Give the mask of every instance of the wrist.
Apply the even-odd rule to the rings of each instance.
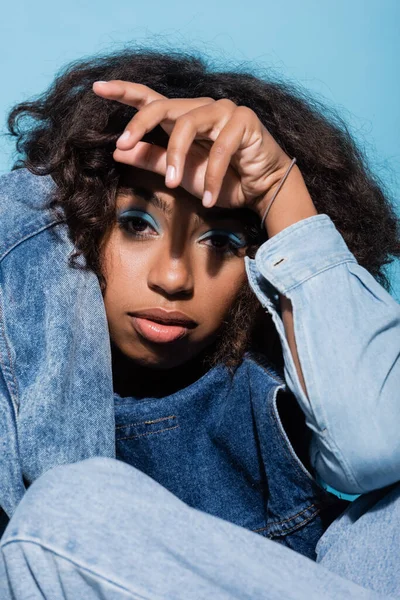
[[[275,235],[290,225],[301,220],[318,214],[298,166],[295,163],[290,170],[287,177],[272,204],[268,212],[264,225],[270,238]],[[274,180],[267,192],[254,208],[261,220],[263,217],[282,179],[286,173],[291,163],[291,159],[288,157],[287,163],[274,173]]]
[[[267,190],[264,195],[258,198],[256,203],[253,208],[255,212],[259,215],[260,219],[262,219],[276,191],[289,168],[291,163],[291,160],[286,154],[280,163],[280,166],[275,169],[268,178],[267,183]],[[292,171],[297,166],[295,165],[289,170]],[[287,181],[286,182],[282,185],[286,185]]]

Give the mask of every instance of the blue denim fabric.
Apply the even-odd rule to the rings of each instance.
[[[32,484],[18,507],[0,543],[0,597],[4,600],[83,600],[172,599],[199,600],[213,598],[220,600],[318,600],[400,598],[400,571],[398,563],[398,544],[400,521],[400,484],[363,496],[351,504],[343,516],[329,528],[320,541],[317,563],[283,546],[227,521],[190,507],[146,474],[122,462],[104,458],[93,458],[76,464],[58,467],[49,471]]]
[[[0,177],[0,435],[2,454],[0,465],[0,505],[10,517],[25,492],[25,485],[53,466],[73,462],[94,456],[115,456],[115,429],[110,342],[104,305],[96,274],[68,268],[68,257],[74,248],[68,237],[65,225],[56,225],[57,221],[43,206],[49,199],[55,184],[50,177],[34,176],[24,169]]]
[[[56,465],[74,462],[94,456],[115,457],[115,421],[109,336],[105,311],[98,280],[94,273],[70,269],[67,259],[74,249],[65,225],[44,208],[55,185],[51,178],[34,176],[24,169],[0,177],[0,438],[3,452],[0,464],[0,505],[10,517],[24,494],[25,486]],[[285,361],[285,380],[305,414],[307,427],[312,432],[311,462],[317,473],[326,483],[343,492],[361,493],[396,482],[400,471],[400,441],[397,428],[400,369],[399,352],[400,307],[355,260],[327,215],[317,215],[293,225],[271,239],[260,248],[254,261],[246,260],[249,280],[260,301],[271,313],[281,339]],[[286,339],[279,311],[278,290],[292,300],[297,346],[308,392],[308,399],[301,389]],[[277,454],[282,457],[290,450],[281,433]],[[268,379],[269,398],[273,397],[280,384]],[[249,518],[250,527],[265,518],[259,511]],[[253,475],[261,465],[247,456]],[[268,432],[261,432],[262,444],[268,445]],[[249,452],[255,448],[254,439],[249,442]],[[253,497],[250,504],[261,501]],[[288,516],[294,517],[289,505]],[[247,417],[253,417],[248,407]]]
[[[315,546],[328,525],[346,506],[318,486],[314,479],[296,455],[282,425],[280,414],[293,412],[295,399],[284,392],[285,384],[255,357],[249,354],[233,375],[222,365],[215,367],[193,384],[167,397],[139,399],[115,395],[117,458],[143,471],[191,506],[234,523],[277,541],[315,560]],[[297,426],[307,441],[305,426],[299,414],[297,418]]]
[[[301,221],[283,230],[260,247],[254,261],[246,259],[249,280],[262,305],[270,312],[281,339],[285,363],[284,379],[306,415],[306,422],[312,433],[310,456],[312,465],[323,482],[340,492],[360,494],[389,485],[400,479],[400,438],[398,432],[400,381],[400,306],[356,260],[328,215],[317,215]],[[278,291],[288,297],[292,303],[296,344],[309,398],[302,390],[285,335],[278,305]]]

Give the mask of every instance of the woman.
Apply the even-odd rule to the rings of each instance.
[[[41,99],[14,108],[9,123],[22,155],[16,171],[2,178],[2,388],[4,452],[1,505],[11,520],[1,540],[7,594],[88,597],[176,597],[179,591],[167,576],[171,566],[190,586],[201,560],[197,555],[183,576],[178,569],[195,548],[189,539],[176,565],[162,553],[153,575],[157,590],[132,576],[132,532],[144,518],[169,531],[143,553],[158,553],[166,540],[175,539],[177,521],[194,536],[200,523],[204,542],[215,528],[255,551],[268,554],[278,570],[284,562],[295,574],[287,585],[301,594],[331,590],[372,597],[367,589],[393,594],[399,584],[388,563],[379,564],[385,542],[383,523],[396,524],[394,496],[397,490],[400,452],[396,423],[397,416],[399,307],[378,282],[385,283],[382,268],[391,255],[399,256],[398,225],[393,209],[346,130],[324,116],[290,86],[260,80],[248,74],[211,72],[199,58],[130,51],[70,66]],[[341,561],[331,559],[347,534],[346,520],[372,515],[382,538],[372,559],[374,577],[360,550],[353,562],[341,551]],[[249,597],[257,597],[270,581],[259,566],[236,587],[222,583],[206,588],[201,576],[191,597],[213,594],[243,597],[254,576],[259,579]],[[346,506],[338,494],[364,494],[324,533]],[[129,494],[139,487],[133,513],[128,516]],[[314,579],[305,589],[298,578],[303,571]],[[37,122],[17,129],[22,116],[33,117]],[[82,461],[93,456],[114,457],[125,463],[106,460]],[[64,504],[66,484],[78,493]],[[150,567],[139,551],[142,575]],[[149,526],[143,538],[148,541],[158,528]],[[386,510],[368,511],[381,502],[390,504]],[[56,465],[80,462],[45,474]],[[344,576],[332,575],[311,558]],[[280,549],[265,536],[295,551]],[[119,557],[126,566],[116,574]],[[366,539],[363,525],[357,539]]]

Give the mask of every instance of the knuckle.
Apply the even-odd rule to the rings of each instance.
[[[154,107],[160,108],[158,107],[164,106],[166,101],[164,99],[156,98],[154,99],[152,99],[150,103],[151,103],[153,109],[154,109]]]
[[[134,85],[143,93],[148,95],[146,96],[153,98],[154,100],[157,99],[163,101],[168,99],[163,95],[158,92],[157,92],[152,88],[144,84],[134,83]]]
[[[146,150],[144,154],[144,160],[145,168],[148,169],[150,168],[152,162],[153,152],[153,147],[150,143],[149,146]]]
[[[132,83],[140,94],[141,98],[141,104],[145,106],[146,105],[159,99],[157,93],[149,87],[143,84],[136,83]]]
[[[247,119],[248,120],[257,118],[257,116],[253,110],[246,106],[241,105],[236,107],[235,112],[235,116],[239,118]]]
[[[233,101],[227,98],[223,98],[216,101],[219,105],[226,108],[230,110],[234,110],[237,106]]]
[[[155,115],[163,112],[161,108],[163,102],[158,99],[152,99],[148,97],[144,99],[138,114],[142,116],[143,118],[149,116],[151,119]]]
[[[222,157],[226,154],[227,151],[226,146],[220,143],[214,143],[210,151],[210,155],[217,158]]]
[[[210,190],[210,188],[214,188],[217,186],[219,179],[217,175],[217,174],[212,171],[208,172],[206,177],[207,185],[207,186]]]
[[[184,113],[186,114],[181,115],[176,119],[175,123],[178,128],[185,127],[194,127],[195,123],[195,116],[189,113]]]

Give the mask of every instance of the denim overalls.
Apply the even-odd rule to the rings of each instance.
[[[306,454],[307,431],[299,410],[293,397],[283,391],[284,385],[277,375],[264,366],[259,358],[248,354],[233,376],[224,365],[214,367],[195,383],[167,397],[139,399],[114,394],[116,411],[116,457],[143,471],[191,506],[280,542],[313,559],[316,544],[330,522],[347,505],[319,487],[296,455],[283,428],[277,405],[277,399],[282,405],[282,412],[292,412],[296,428],[304,434],[303,445]]]

